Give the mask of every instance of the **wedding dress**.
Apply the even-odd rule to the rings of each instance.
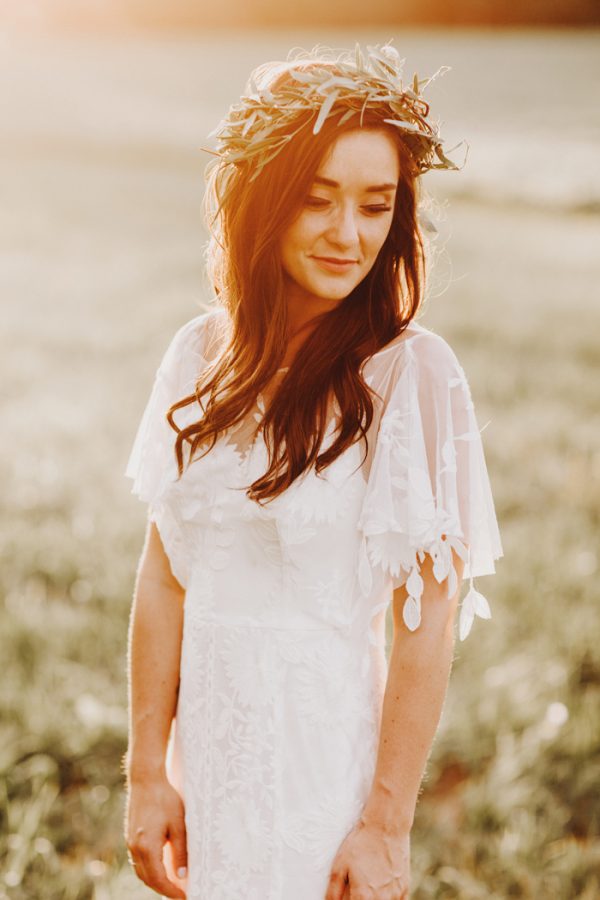
[[[410,631],[420,627],[422,583],[420,568],[426,553],[433,557],[436,580],[448,579],[449,596],[457,587],[452,548],[464,559],[470,586],[459,610],[459,635],[464,640],[476,615],[490,617],[487,601],[473,586],[473,577],[493,573],[502,551],[482,443],[466,376],[448,342],[416,322],[362,365],[364,379],[379,395],[365,459],[363,440],[353,444],[318,477],[312,469],[264,507],[248,499],[243,489],[267,470],[267,450],[258,425],[271,392],[287,370],[282,369],[242,424],[228,430],[205,457],[195,460],[178,480],[173,448],[175,435],[164,415],[172,404],[193,392],[197,378],[216,353],[228,318],[218,307],[191,320],[176,333],[162,361],[126,467],[136,495],[148,504],[175,577],[186,591],[178,703],[169,744],[167,774],[184,799],[188,847],[187,900],[324,900],[333,855],[360,815],[373,777],[386,676],[385,615],[395,587],[407,586],[403,618]],[[174,413],[179,427],[197,420],[203,412],[198,402]],[[334,414],[324,444],[334,437]]]

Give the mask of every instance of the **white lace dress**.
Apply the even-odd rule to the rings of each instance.
[[[128,463],[127,475],[134,479],[133,492],[149,505],[176,578],[186,590],[179,699],[168,750],[168,776],[184,798],[188,841],[188,900],[323,900],[332,859],[356,821],[369,791],[374,769],[387,667],[385,653],[385,614],[395,586],[408,585],[403,617],[409,630],[419,627],[422,580],[418,570],[426,552],[432,556],[437,580],[448,578],[450,594],[456,583],[451,547],[465,559],[470,588],[459,610],[459,635],[464,639],[476,615],[490,617],[486,599],[473,588],[473,577],[492,573],[502,551],[481,440],[466,377],[447,341],[416,323],[364,363],[363,376],[381,396],[369,435],[370,453],[361,466],[365,442],[355,443],[319,477],[310,470],[264,508],[246,498],[243,488],[266,470],[266,449],[260,433],[253,434],[268,396],[260,396],[248,421],[221,437],[207,456],[194,462],[178,481],[173,450],[174,434],[164,416],[170,405],[193,391],[196,379],[215,351],[226,315],[215,308],[179,329],[162,360]],[[200,417],[197,403],[175,414],[180,425]],[[332,417],[325,443],[331,438],[336,418]]]

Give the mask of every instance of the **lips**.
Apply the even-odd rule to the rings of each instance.
[[[329,257],[325,257],[313,256],[313,258],[318,265],[328,271],[337,272],[346,272],[353,266],[357,264],[357,260],[353,259],[349,259]]]

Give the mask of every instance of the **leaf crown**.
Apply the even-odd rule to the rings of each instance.
[[[254,70],[239,101],[231,106],[227,115],[211,133],[217,143],[217,151],[208,150],[224,164],[250,164],[253,169],[251,180],[257,177],[263,169],[299,131],[312,123],[313,134],[317,134],[328,117],[338,117],[338,126],[355,118],[357,126],[362,126],[365,110],[373,110],[381,117],[381,121],[399,130],[415,162],[418,174],[434,169],[461,169],[448,156],[458,145],[445,153],[438,123],[426,121],[431,109],[420,93],[436,78],[451,69],[443,65],[430,77],[423,79],[414,74],[411,87],[403,86],[402,75],[405,59],[401,59],[396,49],[389,42],[366,47],[366,51],[357,44],[354,50],[335,51],[318,45],[310,51],[298,50],[290,53],[286,62],[267,62]]]

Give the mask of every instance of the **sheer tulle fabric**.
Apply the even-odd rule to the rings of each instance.
[[[482,444],[466,375],[448,344],[440,337],[414,325],[411,336],[394,348],[395,359],[390,361],[391,348],[372,359],[372,373],[367,381],[387,395],[364,504],[358,524],[363,536],[360,564],[361,584],[366,594],[371,591],[373,565],[391,576],[393,589],[405,584],[408,595],[402,615],[410,631],[420,626],[423,583],[419,570],[426,553],[431,556],[435,578],[441,583],[448,577],[448,597],[454,594],[458,585],[452,554],[453,549],[465,562],[464,577],[470,578],[470,589],[461,607],[458,632],[463,640],[470,631],[474,612],[489,619],[489,605],[473,587],[473,576],[495,573],[494,561],[503,555]]]

